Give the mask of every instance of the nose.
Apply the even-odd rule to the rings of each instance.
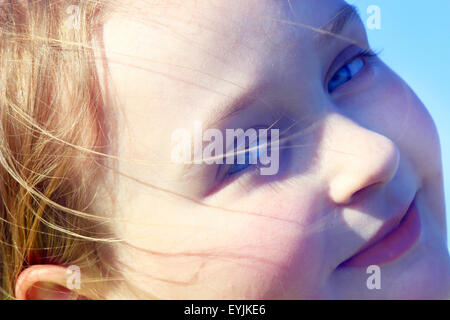
[[[357,192],[372,186],[384,184],[388,183],[394,176],[399,166],[400,154],[396,144],[391,140],[385,136],[362,126],[348,118],[339,114],[331,114],[325,121],[323,135],[325,138],[322,146],[324,158],[322,159],[328,173],[329,191],[329,196],[336,204],[348,204]]]

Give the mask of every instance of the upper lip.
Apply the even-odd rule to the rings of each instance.
[[[415,200],[415,195],[413,199],[409,204],[405,207],[403,209],[400,213],[385,221],[374,236],[373,236],[362,246],[353,254],[346,261],[352,258],[368,248],[374,245],[391,233],[395,231],[402,220],[413,204]]]

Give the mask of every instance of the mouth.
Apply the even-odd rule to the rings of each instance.
[[[420,216],[415,203],[415,198],[398,223],[393,229],[379,239],[375,239],[369,246],[365,246],[354,255],[339,265],[339,267],[366,267],[372,265],[382,265],[398,259],[405,254],[412,248],[419,238],[421,233],[421,227]]]

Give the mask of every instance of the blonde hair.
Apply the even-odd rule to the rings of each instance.
[[[101,155],[109,153],[112,128],[107,120],[107,107],[100,85],[99,76],[95,67],[94,54],[91,44],[93,34],[104,20],[108,11],[105,2],[92,0],[57,1],[43,0],[0,1],[0,197],[0,255],[1,298],[14,300],[14,288],[17,277],[27,266],[38,264],[78,265],[81,269],[95,276],[106,277],[111,274],[108,243],[112,237],[101,216],[94,214],[92,204],[104,171],[105,158]],[[69,6],[76,6],[78,16],[73,25],[68,25],[70,14]]]

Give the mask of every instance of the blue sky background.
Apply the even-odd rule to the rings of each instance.
[[[379,6],[381,14],[381,30],[368,30],[369,41],[374,50],[382,49],[381,58],[411,86],[427,107],[437,125],[441,140],[447,213],[447,222],[448,244],[450,248],[450,94],[450,0],[349,0],[348,2],[357,6],[365,23],[371,15],[367,13],[367,8],[372,5]]]

